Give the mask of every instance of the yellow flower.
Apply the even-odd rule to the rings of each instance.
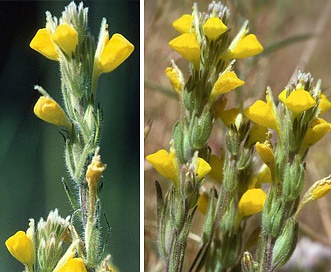
[[[35,251],[34,244],[30,237],[24,232],[22,231],[18,231],[12,236],[6,240],[5,244],[8,250],[12,255],[15,258],[26,266],[33,266],[33,265],[35,261]]]
[[[324,94],[321,94],[319,98],[320,98],[320,101],[318,107],[320,110],[320,114],[322,114],[327,111],[331,109],[331,103]]]
[[[319,185],[315,187],[317,188],[314,188],[311,194],[312,194],[312,200],[315,200],[324,196],[331,190],[331,184],[330,180],[326,181],[325,181],[318,184]]]
[[[106,169],[106,164],[103,164],[101,161],[100,155],[98,153],[98,148],[93,158],[90,164],[91,165],[88,165],[86,173],[86,179],[88,183],[90,189],[91,187],[95,188],[96,187],[100,178],[102,174]]]
[[[247,117],[255,123],[256,123],[262,126],[273,129],[277,131],[277,123],[275,117],[271,100],[270,100],[268,94],[266,98],[267,99],[267,103],[261,100],[256,101],[255,103],[244,111],[245,116]]]
[[[97,69],[100,74],[110,72],[117,68],[121,64],[130,56],[134,49],[134,47],[125,37],[120,34],[114,34],[109,41],[107,36],[106,38],[104,47],[100,57]]]
[[[45,96],[41,96],[38,100],[34,107],[34,112],[36,116],[45,121],[52,124],[59,126],[63,126],[67,128],[69,131],[71,128],[71,123],[67,116],[64,112],[62,108],[58,105],[58,103],[51,98]]]
[[[209,163],[211,167],[211,172],[210,170],[209,176],[216,181],[220,183],[222,183],[223,177],[223,163],[222,159],[221,159],[217,156],[213,154],[210,157],[210,161]]]
[[[200,59],[200,46],[195,34],[193,33],[185,33],[168,42],[170,43],[168,44],[176,51],[186,59],[191,62],[192,62],[196,69],[197,68],[199,67]]]
[[[58,54],[55,46],[51,39],[51,35],[50,34],[46,28],[41,28],[43,29],[39,29],[30,43],[30,47],[46,57],[47,58],[53,60],[58,60]]]
[[[211,169],[210,165],[203,159],[202,158],[198,158],[197,167],[196,171],[198,176],[198,181],[199,181],[203,178],[209,173],[210,173]]]
[[[173,181],[175,186],[178,187],[179,185],[179,167],[174,148],[171,148],[169,154],[166,150],[162,149],[150,155],[146,156],[146,160],[151,164],[152,164],[156,171],[163,176]],[[198,181],[205,177],[211,170],[210,165],[206,161],[199,157],[195,165],[196,169],[196,173],[198,177]]]
[[[203,192],[201,195],[200,193],[197,201],[197,208],[202,214],[206,214],[208,205],[209,197],[208,193],[207,192]]]
[[[245,216],[249,216],[262,211],[266,199],[266,195],[264,191],[260,189],[248,189],[243,195],[240,200],[238,206],[238,211],[240,215]]]
[[[220,35],[227,31],[227,26],[223,23],[221,19],[217,17],[212,17],[207,20],[203,26],[203,29],[206,37],[211,40],[215,40],[220,37]]]
[[[302,89],[299,89],[292,91],[288,97],[286,97],[286,90],[282,91],[280,95],[279,96],[280,101],[282,101],[284,105],[296,115],[297,115],[313,107],[316,103],[315,99],[312,98],[310,94],[306,91]]]
[[[173,22],[172,26],[178,31],[181,33],[190,33],[191,28],[193,19],[192,15],[188,14],[185,14]]]
[[[256,123],[254,123],[249,132],[248,145],[249,146],[256,143],[257,142],[263,142],[266,140],[267,136],[268,129],[264,126],[262,126]]]
[[[179,68],[173,63],[173,67],[167,67],[165,71],[166,75],[169,79],[174,89],[177,93],[178,94],[180,94],[181,90],[182,92],[184,88],[184,80],[183,75]]]
[[[76,30],[73,27],[66,23],[65,23],[58,26],[55,31],[51,37],[52,41],[68,56],[71,57],[72,53],[74,53],[76,49],[76,47],[78,43],[78,34]]]
[[[300,151],[300,153],[303,153],[307,149],[319,141],[327,132],[331,131],[331,124],[326,122],[323,118],[317,118],[312,121],[312,122],[308,128],[303,140]]]
[[[154,153],[147,156],[146,155],[146,160],[151,164],[152,164],[156,171],[163,176],[174,182],[175,186],[179,187],[179,172],[178,168],[179,168],[177,159],[173,150],[169,154],[166,150],[162,149]]]
[[[78,33],[73,27],[66,23],[65,23],[58,26],[55,31],[52,35],[46,28],[39,29],[34,37],[30,43],[30,47],[43,55],[48,58],[52,60],[58,60],[58,54],[56,46],[57,46],[66,54],[70,57],[73,52],[75,52],[76,47],[78,43]]]
[[[225,73],[221,74],[215,83],[212,90],[210,95],[210,99],[215,99],[218,95],[226,93],[240,86],[242,86],[245,82],[241,80],[237,77],[236,73],[232,71],[226,71]]]
[[[264,51],[262,46],[257,39],[257,38],[254,34],[250,34],[246,36],[245,36],[241,39],[237,43],[232,50],[230,48],[225,55],[226,60],[227,59],[240,59],[250,57],[259,54]]]
[[[270,144],[268,142],[262,143],[257,142],[255,146],[257,151],[260,156],[262,160],[271,170],[274,169],[275,161],[275,159],[273,151],[271,148]]]
[[[74,272],[72,271],[79,272],[85,272],[87,271],[82,258],[70,258],[72,259],[68,259],[66,263],[58,270],[56,271],[59,272]]]

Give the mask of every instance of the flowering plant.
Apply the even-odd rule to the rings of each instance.
[[[189,71],[187,76],[172,59],[170,67],[166,68],[165,72],[179,100],[180,116],[173,128],[169,152],[163,149],[146,156],[146,160],[152,165],[159,174],[170,181],[170,188],[164,193],[160,182],[156,181],[157,215],[157,242],[158,252],[166,271],[221,271],[272,271],[286,263],[295,248],[298,234],[299,216],[302,209],[307,203],[323,196],[330,190],[330,176],[316,182],[305,192],[303,187],[306,168],[306,159],[309,148],[321,139],[331,128],[329,123],[320,117],[331,105],[321,90],[321,80],[314,85],[312,76],[308,73],[299,72],[295,80],[290,82],[280,94],[277,101],[269,86],[266,90],[266,101],[258,100],[247,108],[229,106],[227,94],[235,89],[245,87],[244,82],[235,66],[242,59],[261,54],[264,49],[256,36],[250,32],[246,20],[235,36],[231,26],[229,9],[220,3],[212,1],[207,12],[199,12],[198,5],[194,4],[192,14],[185,14],[173,22],[173,27],[182,34],[169,42],[169,46],[189,62]],[[223,122],[225,133],[225,146],[220,150],[221,156],[216,156],[209,146],[209,141],[213,127],[218,118]],[[199,212],[205,216],[200,235],[192,233],[193,223]],[[256,230],[251,234],[247,234],[251,216],[262,213],[259,226],[251,226]],[[190,237],[199,242],[198,251],[188,252],[187,247]],[[205,185],[208,178],[214,179],[214,184],[208,190]],[[184,264],[189,254],[193,256],[189,263]],[[257,161],[262,161],[262,166],[258,167]]]
[[[103,117],[101,107],[96,99],[98,78],[101,74],[111,72],[129,57],[134,50],[134,46],[124,37],[120,34],[109,35],[106,19],[102,20],[98,40],[96,44],[88,26],[88,10],[81,2],[78,6],[72,1],[65,9],[59,19],[46,11],[46,26],[38,30],[30,43],[30,47],[47,58],[58,62],[61,76],[61,90],[63,101],[63,107],[58,103],[40,86],[34,86],[41,95],[34,107],[34,114],[44,121],[62,128],[62,134],[65,140],[65,162],[72,183],[63,182],[66,194],[74,212],[65,219],[59,216],[57,208],[49,213],[46,222],[42,217],[35,227],[35,221],[31,218],[27,232],[19,231],[6,241],[7,248],[11,254],[25,266],[25,271],[116,271],[109,254],[105,253],[105,246],[101,233],[101,218],[102,212],[99,194],[102,188],[102,174],[107,169],[100,156],[100,141]]]

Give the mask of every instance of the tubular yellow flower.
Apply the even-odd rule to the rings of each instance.
[[[53,60],[58,60],[58,54],[55,46],[51,39],[51,35],[50,34],[46,28],[41,28],[43,29],[39,29],[30,43],[30,47],[36,51],[43,55],[47,58]]]
[[[45,121],[52,124],[59,126],[63,126],[67,128],[69,131],[71,128],[71,123],[67,116],[64,112],[62,108],[58,105],[58,103],[51,98],[45,96],[41,96],[38,100],[34,107],[34,112],[36,116]]]
[[[275,160],[273,151],[272,150],[270,146],[270,144],[266,143],[267,142],[263,143],[257,142],[255,146],[257,151],[260,156],[262,160],[270,169],[274,169]]]
[[[184,80],[183,75],[179,68],[174,64],[173,63],[173,67],[167,67],[165,71],[166,75],[169,79],[174,89],[177,93],[178,95],[184,88]]]
[[[22,231],[18,231],[12,236],[6,240],[5,244],[8,250],[14,258],[15,258],[26,266],[31,266],[34,264],[35,260],[35,250],[33,241],[30,239],[26,233]]]
[[[212,91],[210,95],[210,99],[215,99],[218,95],[226,93],[240,86],[242,86],[245,82],[241,80],[237,77],[236,73],[232,71],[226,71],[225,73],[221,74],[215,83],[213,87]]]
[[[154,153],[147,156],[146,155],[146,160],[151,164],[152,164],[156,171],[163,176],[174,182],[175,186],[179,187],[179,179],[178,164],[177,160],[175,156],[170,154],[166,151],[166,150],[162,149]]]
[[[184,33],[190,33],[193,19],[192,15],[188,14],[185,14],[173,22],[172,26],[178,31],[183,34]]]
[[[87,271],[82,258],[70,258],[72,259],[68,259],[68,261],[57,271],[60,272],[73,272],[71,271],[80,272],[85,272]]]
[[[322,114],[327,111],[331,109],[331,103],[324,94],[321,94],[320,97],[320,101],[318,107],[320,110],[320,114]]]
[[[306,91],[302,89],[298,89],[293,91],[292,91],[288,97],[286,99],[286,90],[283,91],[279,96],[280,101],[282,101],[284,105],[296,115],[297,115],[313,107],[316,103],[315,99],[312,98],[310,94]]]
[[[240,200],[238,206],[238,212],[243,216],[249,216],[262,211],[266,199],[266,195],[264,191],[260,189],[248,189],[243,195]]]
[[[315,200],[324,196],[331,190],[331,181],[329,180],[325,180],[325,181],[318,184],[319,185],[315,187],[317,188],[314,188],[311,194],[312,194],[312,200]]]
[[[58,26],[55,31],[51,38],[53,41],[67,56],[71,57],[72,53],[74,53],[76,49],[76,47],[78,43],[78,34],[76,30],[73,27],[66,23],[65,23]]]
[[[330,131],[331,131],[331,124],[326,122],[323,118],[317,118],[312,121],[312,122],[307,130],[302,143],[300,152],[302,153],[308,148],[318,142],[324,135]]]
[[[200,59],[200,46],[195,34],[193,33],[185,33],[168,42],[170,43],[168,44],[176,51],[186,59],[191,62],[192,62],[195,67],[195,68],[199,67]]]
[[[230,59],[240,59],[250,57],[259,54],[263,52],[263,48],[261,44],[259,42],[257,38],[254,34],[249,34],[241,39],[235,46],[232,50],[228,50],[228,51],[225,56],[225,58]]]
[[[100,57],[99,64],[99,72],[101,73],[105,73],[113,71],[115,69],[121,64],[130,56],[134,49],[134,47],[125,37],[120,34],[114,34],[110,39],[110,40],[106,42]]]
[[[211,170],[209,174],[210,177],[219,183],[222,183],[223,179],[223,163],[222,159],[221,159],[217,156],[213,154],[210,157],[210,162]]]
[[[261,100],[256,101],[255,103],[244,111],[245,116],[247,117],[255,123],[256,123],[262,126],[273,129],[277,131],[277,125],[275,117],[273,110],[272,103],[267,94],[267,103]]]
[[[204,159],[200,158],[198,158],[197,168],[196,172],[197,170],[198,179],[199,181],[203,178],[211,171],[211,167],[210,166]]]
[[[227,31],[227,26],[223,23],[221,19],[217,17],[212,17],[207,20],[203,26],[203,29],[206,37],[211,40],[215,40],[220,37],[220,35]]]

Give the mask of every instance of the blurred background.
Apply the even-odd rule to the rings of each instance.
[[[55,100],[61,102],[59,72],[57,62],[51,61],[29,48],[29,44],[38,29],[45,27],[45,11],[49,10],[55,16],[59,17],[69,1],[0,1],[0,131],[0,208],[0,220],[2,224],[0,230],[0,271],[22,271],[24,267],[9,254],[4,245],[5,240],[19,230],[27,230],[29,218],[33,218],[38,222],[40,217],[46,218],[50,210],[58,208],[61,216],[65,217],[73,212],[70,207],[61,184],[61,177],[70,182],[64,166],[64,142],[58,127],[45,123],[33,115],[33,106],[40,95],[32,88],[36,84],[43,86]],[[84,6],[89,7],[89,22],[92,33],[97,40],[102,16],[108,20],[110,36],[114,33],[122,33],[135,47],[134,52],[121,66],[111,73],[102,75],[99,82],[98,99],[104,112],[104,123],[101,147],[102,161],[109,166],[104,174],[104,186],[101,194],[102,206],[111,228],[107,251],[112,254],[115,264],[123,271],[139,271],[139,119],[139,1],[110,1],[84,1]],[[105,219],[102,217],[103,233],[107,233]]]
[[[275,98],[282,91],[298,68],[306,72],[311,72],[315,80],[322,79],[322,89],[326,96],[331,100],[331,18],[331,1],[317,0],[313,3],[308,0],[277,0],[234,0],[221,2],[230,8],[231,15],[229,22],[232,30],[235,34],[245,19],[249,20],[250,33],[255,33],[265,50],[257,57],[236,61],[236,71],[239,77],[245,81],[245,86],[227,95],[230,106],[237,105],[242,101],[247,108],[257,99],[265,99],[265,87],[271,86]],[[210,1],[202,0],[198,1],[186,0],[173,1],[169,0],[145,0],[145,39],[145,91],[144,106],[145,130],[148,134],[145,140],[145,156],[163,148],[169,150],[172,128],[179,116],[179,108],[176,96],[164,72],[172,57],[188,79],[187,62],[171,49],[168,42],[180,34],[170,24],[184,13],[191,13],[193,2],[197,2],[200,11],[206,11]],[[331,271],[331,213],[330,206],[331,196],[329,195],[306,206],[300,219],[301,224],[300,239],[298,248],[288,266],[282,271]],[[156,199],[154,182],[156,178],[160,182],[164,193],[170,184],[154,170],[151,165],[145,162],[144,208],[145,212],[145,271],[162,271],[162,266],[156,253]],[[307,159],[306,189],[315,181],[331,173],[331,137],[330,133],[311,149]],[[220,148],[224,143],[224,126],[217,121],[210,140],[210,145],[214,153],[218,153]],[[200,235],[203,222],[202,214],[198,214],[194,222],[193,233]],[[196,253],[198,242],[190,240],[187,251],[188,259]],[[322,117],[331,123],[331,113],[325,113]],[[207,179],[206,186],[211,183]]]

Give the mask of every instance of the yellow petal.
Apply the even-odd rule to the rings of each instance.
[[[203,26],[203,29],[205,34],[208,39],[212,40],[216,40],[222,34],[227,31],[227,26],[222,22],[220,18],[216,17],[212,17],[207,20]]]
[[[241,215],[245,216],[249,216],[253,214],[261,212],[263,209],[264,204],[266,199],[266,195],[263,190],[259,189],[249,189],[244,193],[239,202],[238,206],[238,210]]]
[[[38,100],[34,107],[34,111],[35,115],[46,122],[59,126],[63,126],[67,128],[69,131],[71,128],[71,123],[67,116],[64,112],[62,108],[58,105],[58,103],[51,98],[43,96],[41,96]]]
[[[266,140],[268,129],[264,126],[262,126],[256,123],[255,122],[249,132],[248,146],[250,146],[256,143],[257,142],[263,142]]]
[[[280,93],[278,97],[280,101],[284,104],[285,104],[286,100],[286,96],[287,90],[286,89],[284,90]]]
[[[324,196],[331,190],[331,183],[329,182],[325,182],[318,184],[318,185],[312,192],[312,200],[315,200]]]
[[[236,73],[232,71],[229,71],[222,74],[221,75],[217,80],[215,83],[211,93],[211,99],[213,99],[217,96],[221,94],[229,92],[234,89],[240,86],[242,86],[245,82],[241,80],[237,77]]]
[[[178,31],[181,33],[190,33],[191,28],[193,19],[192,15],[188,14],[185,14],[173,22],[172,26]]]
[[[87,271],[82,258],[71,258],[73,259],[69,259],[58,271],[59,272],[74,272],[72,271],[79,272],[85,272]]]
[[[256,176],[256,182],[257,184],[266,183],[270,183],[272,182],[272,178],[270,168],[265,164],[263,164],[259,170]]]
[[[303,152],[308,148],[318,142],[327,132],[331,131],[331,124],[326,122],[323,118],[317,118],[313,120],[313,121],[310,125],[306,133],[301,146],[301,152]]]
[[[54,60],[58,60],[58,54],[55,47],[54,43],[52,42],[50,33],[48,32],[46,28],[42,28],[44,29],[39,29],[30,43],[30,47],[36,51],[43,55],[49,59]]]
[[[66,23],[59,25],[56,29],[54,33],[51,37],[54,42],[67,56],[71,57],[71,55],[75,52],[77,44],[78,44],[78,34],[76,30],[73,27]]]
[[[225,110],[221,115],[220,113],[220,118],[222,121],[226,126],[230,126],[231,124],[235,124],[235,122],[239,113],[241,112],[239,108],[231,108],[233,109]]]
[[[259,54],[264,51],[262,46],[257,39],[257,37],[253,34],[249,34],[240,40],[237,44],[233,50],[226,53],[226,58],[231,59],[240,59],[250,57]]]
[[[255,146],[257,151],[261,158],[264,163],[272,170],[274,169],[275,160],[273,151],[268,143],[261,143],[257,142]]]
[[[331,103],[324,94],[321,94],[320,97],[320,101],[318,107],[320,110],[320,114],[322,114],[327,111],[331,109]]]
[[[21,231],[18,231],[18,232],[6,240],[5,244],[8,250],[12,255],[14,257],[19,261],[25,265],[30,265],[30,266],[34,264],[35,253],[33,252],[35,251],[33,241],[27,236],[25,232]]]
[[[107,43],[101,55],[100,60],[100,73],[105,73],[113,71],[115,69],[121,64],[130,56],[134,49],[134,47],[125,37],[120,34],[114,34],[111,38]]]
[[[208,207],[209,195],[205,192],[201,194],[200,194],[198,199],[197,202],[197,208],[202,214],[206,214],[207,208]]]
[[[211,167],[210,166],[204,159],[200,158],[198,158],[198,162],[197,169],[198,179],[199,181],[203,178],[211,171]]]
[[[178,174],[176,170],[176,168],[174,164],[173,159],[169,153],[166,150],[162,149],[154,153],[147,156],[146,155],[146,160],[151,164],[152,164],[156,171],[163,176],[171,180],[175,183],[176,186],[178,186]]]
[[[183,76],[178,68],[177,69],[174,67],[167,67],[165,71],[166,75],[169,79],[174,89],[178,94],[183,90],[184,86],[183,80]]]
[[[294,114],[299,114],[313,107],[316,103],[316,102],[307,91],[301,89],[297,89],[299,90],[292,91],[288,97],[286,98],[285,103],[286,107],[291,110]]]
[[[170,41],[169,44],[172,48],[189,61],[193,63],[196,68],[199,66],[200,58],[200,46],[195,34],[193,33],[185,33],[181,35]]]
[[[210,160],[211,172],[210,170],[209,176],[216,181],[220,183],[222,183],[223,177],[223,163],[222,159],[221,159],[217,156],[213,154],[212,156],[211,154]]]
[[[266,103],[262,100],[258,100],[251,106],[244,111],[245,116],[247,117],[255,123],[256,123],[262,126],[276,130],[277,130],[277,124],[275,119],[271,102]]]
[[[96,152],[90,164],[88,165],[86,173],[86,179],[90,189],[91,187],[96,188],[97,185],[100,178],[102,174],[106,169],[106,165],[101,162],[101,158],[97,151]]]

